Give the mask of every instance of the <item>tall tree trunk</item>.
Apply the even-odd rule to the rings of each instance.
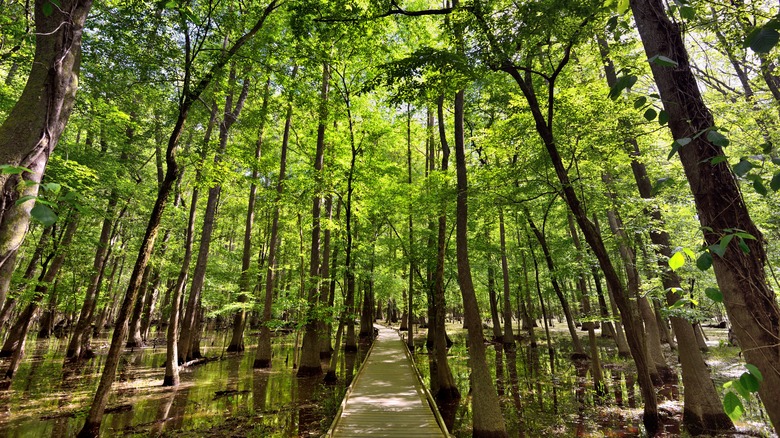
[[[503,285],[503,309],[504,325],[503,342],[505,349],[512,349],[515,347],[514,342],[514,337],[512,321],[512,313],[510,287],[510,282],[507,257],[506,244],[506,236],[503,209],[499,208],[499,230],[501,258]]]
[[[161,284],[161,274],[159,266],[155,266],[152,270],[150,281],[150,289],[146,296],[144,303],[139,330],[141,338],[144,343],[148,342],[148,336],[152,321],[154,317],[159,297],[159,293]],[[161,249],[159,256],[161,259],[164,255],[164,248]],[[168,231],[170,230],[166,230],[166,238],[169,236]]]
[[[321,204],[322,199],[320,191],[322,190],[325,140],[325,132],[328,114],[328,98],[330,74],[330,67],[326,60],[323,64],[316,149],[314,165],[314,174],[315,186],[312,205],[312,229],[310,259],[309,280],[311,284],[308,291],[307,302],[305,332],[303,341],[301,362],[297,373],[298,377],[309,376],[316,376],[322,374],[322,367],[319,356],[319,340],[318,325],[315,314],[320,284],[319,274],[320,256],[320,236],[321,228],[320,224]],[[348,327],[351,327],[352,310],[347,302],[348,310]],[[346,341],[349,342],[349,335]]]
[[[22,244],[28,228],[31,210],[36,202],[33,198],[17,204],[17,200],[25,196],[37,197],[40,182],[51,154],[55,148],[67,123],[75,101],[81,56],[82,30],[93,0],[61,0],[47,15],[45,6],[52,3],[48,0],[36,0],[34,4],[35,40],[35,52],[27,82],[20,97],[0,127],[0,163],[28,169],[22,173],[0,173],[0,274],[11,275],[11,269],[2,269],[6,263],[14,263],[15,253]]]
[[[584,322],[582,327],[587,329],[589,343],[591,376],[593,380],[595,392],[598,397],[604,397],[607,393],[607,389],[604,380],[595,332],[594,322]],[[567,218],[569,227],[569,231],[577,253],[576,258],[578,264],[584,267],[584,260],[581,243],[574,220],[571,214],[567,214]],[[585,271],[580,271],[577,277],[577,285],[582,295],[583,312],[587,317],[591,316],[590,300],[587,285],[585,278]]]
[[[627,280],[627,288],[629,293],[637,302],[644,326],[643,335],[648,357],[648,369],[655,384],[660,385],[664,379],[669,379],[674,373],[669,367],[662,352],[659,333],[654,314],[646,298],[640,293],[641,282],[636,265],[636,256],[634,250],[627,245],[628,238],[623,228],[622,220],[614,209],[608,209],[607,215],[610,228],[617,241],[619,253],[623,262]]]
[[[460,399],[461,397],[447,360],[447,349],[445,319],[445,312],[446,306],[444,273],[446,260],[447,238],[447,207],[445,202],[441,202],[438,208],[438,220],[436,264],[434,278],[434,306],[436,313],[432,322],[435,326],[434,348],[436,367],[437,391],[434,395],[436,400],[440,404],[448,404]],[[439,134],[442,151],[441,172],[446,176],[448,172],[450,151],[446,136],[444,112],[444,94],[438,98],[438,115]]]
[[[354,242],[357,237],[357,227],[353,215],[354,211],[353,206],[354,184],[355,169],[357,156],[359,152],[355,141],[353,116],[351,110],[351,97],[344,76],[342,75],[343,98],[347,111],[348,124],[350,135],[350,147],[351,155],[350,166],[347,178],[347,198],[345,206],[345,224],[347,241],[345,249],[345,271],[346,293],[344,304],[346,309],[346,334],[345,351],[357,351],[354,326],[355,296],[356,281],[355,274],[355,268]]]
[[[639,318],[636,309],[626,296],[623,286],[611,261],[605,246],[594,224],[588,220],[584,207],[576,193],[564,165],[553,133],[552,114],[553,102],[548,101],[547,106],[550,110],[547,117],[544,116],[529,74],[525,78],[509,59],[505,59],[501,68],[513,77],[526,98],[535,121],[537,131],[548,152],[563,192],[563,196],[572,212],[588,244],[599,262],[608,285],[613,292],[616,304],[619,309],[626,332],[627,341],[637,368],[638,379],[645,404],[643,422],[649,435],[655,434],[659,424],[656,394],[649,373],[645,348],[639,327]],[[568,61],[570,53],[570,45],[556,70],[559,73]],[[554,76],[548,85],[550,90],[554,90]],[[548,99],[553,99],[553,93],[549,92]]]
[[[115,187],[110,193],[105,216],[103,221],[97,249],[93,263],[91,276],[85,292],[85,296],[79,316],[66,350],[65,361],[79,361],[87,355],[91,330],[91,326],[96,308],[112,236],[116,230],[116,223],[125,211],[119,214],[119,218],[115,218],[119,195]],[[122,152],[119,162],[124,162],[127,158],[126,153]],[[128,129],[128,137],[132,139],[132,130]]]
[[[473,437],[501,437],[508,436],[497,394],[487,365],[483,332],[480,323],[481,319],[471,275],[468,251],[468,208],[467,204],[468,194],[464,131],[464,93],[461,89],[455,96],[455,138],[457,190],[456,237],[457,270],[466,320],[468,321],[469,363],[471,370],[471,380],[473,403]]]
[[[60,278],[57,278],[49,293],[49,297],[46,308],[44,309],[40,318],[39,319],[39,330],[37,336],[38,339],[47,339],[51,337],[53,331],[55,318],[57,313],[58,297],[59,299],[57,286]]]
[[[587,357],[577,332],[569,304],[561,289],[556,277],[557,273],[543,230],[539,230],[531,218],[530,212],[526,208],[525,212],[530,228],[536,237],[541,246],[550,276],[550,280],[557,297],[559,301],[566,320],[569,333],[572,338],[573,348],[572,359],[582,359]],[[546,223],[546,214],[544,220]]]
[[[281,146],[279,174],[276,187],[276,195],[274,201],[268,253],[267,270],[265,278],[262,318],[258,340],[258,344],[253,365],[254,368],[270,368],[272,356],[270,323],[272,316],[272,307],[274,284],[276,277],[276,263],[279,244],[279,227],[280,203],[284,188],[284,181],[286,174],[287,153],[293,112],[293,101],[291,96],[287,108]],[[296,64],[290,77],[294,80],[298,69]]]
[[[537,96],[531,69],[521,71],[511,56],[507,55],[498,43],[487,22],[482,8],[474,8],[470,11],[476,19],[478,24],[488,37],[494,56],[498,56],[498,69],[507,73],[515,80],[527,102],[535,124],[536,130],[550,157],[565,200],[572,212],[585,239],[599,262],[609,287],[615,291],[614,296],[626,329],[628,343],[637,368],[638,379],[645,403],[643,422],[648,434],[653,435],[658,431],[659,421],[656,396],[648,370],[647,360],[638,323],[639,319],[635,308],[626,296],[622,285],[604,244],[594,224],[588,220],[585,209],[580,200],[569,177],[567,168],[564,164],[554,135],[553,122],[555,103],[555,82],[571,58],[571,50],[579,36],[579,32],[574,33],[571,40],[563,45],[560,59],[550,75],[545,77],[546,89],[545,112]],[[525,62],[532,63],[533,52],[529,52]]]
[[[780,347],[776,341],[780,332],[780,310],[773,290],[769,288],[764,269],[766,254],[762,235],[751,219],[736,180],[727,162],[711,165],[711,159],[724,156],[723,150],[701,133],[714,127],[713,117],[703,100],[689,65],[688,56],[678,26],[670,21],[660,0],[631,0],[631,5],[645,50],[649,56],[663,55],[678,63],[675,67],[664,67],[651,63],[651,68],[666,111],[669,115],[669,126],[675,139],[691,138],[691,142],[680,148],[679,155],[694,198],[707,245],[716,245],[733,229],[743,230],[756,238],[743,240],[750,253],[743,252],[735,243],[728,246],[722,256],[713,255],[713,264],[718,284],[723,294],[726,310],[747,362],[756,366],[763,375],[759,395],[776,430],[780,427],[780,371],[776,366],[780,361]]]
[[[252,244],[252,229],[254,222],[254,212],[256,200],[257,188],[256,180],[259,176],[259,161],[261,157],[265,125],[267,116],[270,91],[271,76],[269,75],[264,88],[259,131],[254,156],[255,161],[252,167],[252,172],[245,224],[242,259],[241,275],[239,281],[239,287],[238,302],[242,305],[248,301],[251,292],[250,287],[249,271],[251,262]],[[234,318],[232,335],[230,343],[227,348],[227,352],[239,352],[244,350],[243,334],[246,320],[246,310],[242,307],[237,312]]]
[[[521,257],[523,268],[523,286],[522,288],[525,292],[520,302],[524,303],[523,308],[523,317],[525,328],[529,334],[529,343],[530,347],[535,348],[537,347],[537,341],[534,328],[536,320],[534,312],[533,303],[531,297],[532,293],[531,291],[528,273],[528,269],[525,251],[521,251],[520,255]],[[518,230],[517,235],[518,245],[522,247],[519,225],[516,220]]]
[[[503,342],[503,335],[500,320],[498,314],[498,299],[496,295],[495,278],[496,276],[492,251],[488,248],[487,259],[487,285],[489,301],[489,305],[492,325],[493,341],[499,343]],[[489,248],[493,245],[490,242],[490,226],[486,224],[485,231],[485,238]]]
[[[414,322],[413,318],[414,312],[413,304],[414,300],[414,280],[415,262],[413,216],[412,211],[413,207],[412,188],[412,156],[411,133],[411,106],[407,103],[407,164],[408,206],[409,211],[408,218],[408,252],[409,260],[408,283],[407,328],[407,346],[410,352],[414,352]]]
[[[182,323],[181,334],[178,347],[180,360],[188,361],[200,357],[199,350],[199,334],[196,313],[200,311],[203,287],[205,283],[205,279],[212,236],[216,220],[217,205],[221,192],[221,184],[217,183],[209,188],[207,203],[202,226],[198,255],[195,266],[184,319]],[[249,91],[250,78],[244,78],[240,94],[234,106],[233,102],[236,83],[236,68],[233,64],[230,69],[228,86],[222,121],[219,126],[219,145],[214,157],[214,164],[217,165],[221,162],[226,151],[230,129],[240,114]]]
[[[125,346],[127,348],[139,348],[145,346],[140,332],[141,318],[146,297],[149,292],[149,279],[152,271],[151,267],[147,267],[142,276],[142,282],[133,307],[128,329],[129,336]]]

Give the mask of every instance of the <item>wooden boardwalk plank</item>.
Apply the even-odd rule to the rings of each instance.
[[[383,437],[448,437],[437,420],[406,351],[406,347],[396,331],[382,326],[376,326],[379,332],[369,355],[347,394],[341,410],[341,415],[335,420],[331,430],[331,437],[341,438],[362,436]]]

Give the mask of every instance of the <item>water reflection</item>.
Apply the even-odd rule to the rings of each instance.
[[[552,356],[545,348],[536,348],[520,342],[515,350],[504,350],[499,344],[487,349],[489,363],[494,376],[510,436],[583,436],[640,437],[641,433],[636,408],[642,404],[634,374],[625,360],[618,360],[616,354],[610,351],[601,351],[604,362],[605,375],[612,379],[609,388],[613,393],[601,399],[596,395],[590,374],[590,364],[588,360],[572,362],[567,353],[571,348],[566,339],[560,337],[553,342]],[[465,347],[465,330],[451,334],[455,344],[448,353],[448,360],[460,391],[467,395],[469,384],[468,356]],[[453,436],[470,436],[472,414],[469,398],[464,398],[456,408],[453,420],[447,423]],[[435,364],[429,354],[417,353],[415,360],[429,388]],[[665,419],[664,430],[669,437],[680,433],[679,417],[672,415]],[[677,385],[670,385],[662,390],[668,392],[672,398],[679,397]],[[445,410],[438,406],[444,417]]]
[[[181,386],[176,390],[161,387],[164,372],[165,348],[134,349],[123,356],[101,429],[103,436],[166,436],[188,431],[209,434],[208,430],[221,428],[248,434],[293,436],[306,435],[319,436],[327,429],[344,394],[344,386],[327,388],[316,379],[297,379],[290,360],[286,365],[284,360],[293,355],[294,334],[274,338],[272,369],[253,371],[254,349],[248,346],[246,354],[227,355],[222,358],[224,334],[204,337],[202,354],[218,359],[181,370]],[[81,364],[63,366],[65,343],[54,338],[38,342],[33,351],[21,366],[10,391],[0,394],[0,437],[72,437],[80,430],[100,376],[101,368],[107,348],[99,349],[97,357]],[[365,353],[361,352],[346,355],[344,367],[338,377],[341,382],[351,378]],[[37,341],[31,337],[29,346]]]

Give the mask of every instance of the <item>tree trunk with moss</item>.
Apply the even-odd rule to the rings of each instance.
[[[83,26],[92,4],[92,0],[61,0],[57,7],[45,8],[52,3],[48,0],[36,0],[34,4],[35,40],[35,52],[27,82],[21,95],[0,127],[0,164],[11,166],[0,173],[0,274],[10,276],[13,269],[3,269],[6,263],[14,264],[16,252],[21,245],[27,232],[31,211],[35,205],[35,200],[31,199],[17,204],[17,200],[25,196],[37,197],[40,182],[49,159],[57,144],[70,116],[75,100],[78,84]],[[7,279],[2,277],[0,284],[6,283]]]

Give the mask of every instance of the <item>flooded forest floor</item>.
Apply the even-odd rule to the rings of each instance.
[[[146,348],[125,351],[101,430],[102,436],[227,437],[311,437],[325,434],[368,348],[364,345],[358,353],[340,355],[339,384],[328,386],[321,383],[321,378],[296,378],[294,364],[296,339],[294,333],[275,337],[273,365],[270,370],[253,370],[255,333],[247,333],[245,353],[225,353],[226,332],[213,332],[204,337],[201,349],[208,362],[182,369],[179,389],[162,388],[165,350],[161,333]],[[610,339],[598,338],[609,396],[599,401],[593,396],[591,377],[568,358],[571,347],[564,323],[552,328],[553,361],[542,338],[537,349],[530,348],[527,339],[521,338],[515,352],[505,352],[498,346],[488,347],[488,357],[511,436],[641,437],[641,400],[630,360],[619,358]],[[10,390],[0,393],[0,437],[72,437],[81,429],[99,379],[110,338],[102,337],[92,341],[98,355],[77,368],[62,367],[66,339],[28,340],[26,356]],[[468,354],[465,343],[465,330],[452,324],[447,329],[454,343],[447,357],[462,396],[461,401],[442,412],[453,436],[471,436]],[[745,369],[737,348],[728,345],[726,329],[707,329],[709,350],[705,356],[719,392],[724,382],[738,377]],[[681,426],[683,388],[673,382],[658,390],[665,436],[685,436]],[[775,437],[762,408],[754,401],[738,424],[740,436]],[[430,387],[430,357],[425,347],[426,329],[415,332],[415,360],[424,381]],[[667,349],[667,360],[679,370],[675,354]]]
[[[538,348],[531,348],[526,332],[521,333],[514,352],[504,351],[500,343],[487,347],[487,359],[501,403],[509,434],[513,437],[645,437],[641,419],[643,405],[632,359],[619,357],[613,340],[600,337],[600,331],[596,330],[607,394],[606,398],[596,398],[587,362],[577,363],[571,360],[571,339],[565,322],[550,327],[553,357],[551,362],[543,329],[536,330]],[[448,325],[447,332],[455,343],[448,353],[448,361],[462,397],[456,406],[439,408],[452,434],[457,437],[471,437],[472,412],[470,407],[468,353],[465,346],[466,331],[458,325]],[[718,392],[724,394],[723,384],[740,376],[745,371],[744,362],[737,347],[728,344],[728,329],[704,328],[708,349],[704,355]],[[660,416],[662,420],[660,437],[689,436],[681,425],[684,394],[677,355],[664,344],[667,361],[677,372],[677,382],[670,382],[657,389]],[[755,399],[745,405],[746,412],[736,424],[738,432],[727,435],[731,437],[777,437],[763,408]],[[415,360],[426,385],[430,388],[430,367],[432,363],[425,346],[425,330],[415,335]],[[587,331],[578,330],[581,341],[587,343]],[[485,330],[485,339],[491,339],[492,330]]]
[[[247,344],[245,353],[225,353],[225,332],[214,332],[202,338],[201,351],[208,360],[202,364],[181,368],[181,385],[175,390],[161,386],[164,374],[165,346],[161,334],[145,348],[124,351],[101,429],[101,436],[146,437],[263,437],[320,436],[327,431],[343,398],[347,382],[351,381],[366,351],[340,355],[339,382],[334,385],[324,385],[321,378],[296,378],[294,366],[295,334],[274,337],[272,368],[265,370],[253,370],[255,333],[246,333]],[[100,377],[110,338],[102,337],[92,341],[98,355],[77,368],[62,366],[67,339],[28,340],[26,357],[9,391],[0,392],[0,438],[33,437],[74,437],[82,427]]]

